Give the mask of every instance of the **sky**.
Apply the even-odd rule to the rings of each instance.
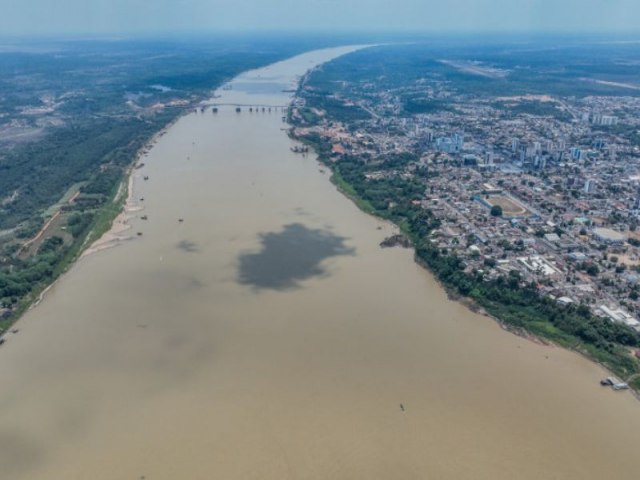
[[[0,0],[0,35],[99,34],[146,34],[191,32],[196,33],[297,30],[332,31],[407,31],[431,33],[456,32],[640,32],[640,0]]]

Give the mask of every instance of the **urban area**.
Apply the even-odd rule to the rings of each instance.
[[[440,250],[461,259],[465,273],[480,275],[487,281],[503,276],[514,278],[523,285],[534,283],[539,294],[561,305],[588,308],[593,315],[640,331],[640,128],[640,99],[634,95],[555,96],[546,94],[500,95],[477,95],[457,92],[447,80],[422,78],[400,84],[395,89],[377,88],[375,82],[341,81],[324,105],[317,101],[322,82],[307,81],[292,110],[293,136],[300,139],[321,138],[330,146],[329,161],[338,166],[344,157],[366,165],[366,181],[398,178],[408,180],[423,179],[423,194],[411,201],[438,219],[438,227],[430,232],[429,242]],[[481,77],[499,77],[505,73],[478,62],[446,62],[448,66]],[[619,88],[634,93],[632,85],[618,84]],[[408,99],[419,107],[408,114]],[[394,202],[390,199],[388,209],[394,209]]]

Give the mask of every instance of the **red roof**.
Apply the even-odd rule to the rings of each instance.
[[[344,147],[342,145],[338,144],[333,144],[332,147],[332,153],[341,155],[345,153]]]

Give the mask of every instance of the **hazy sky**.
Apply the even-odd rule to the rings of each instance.
[[[224,30],[332,29],[345,30],[416,30],[428,32],[457,31],[640,31],[640,0],[0,0],[0,34],[104,33],[212,32]]]

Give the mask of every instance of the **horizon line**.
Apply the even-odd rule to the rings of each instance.
[[[0,40],[6,41],[17,40],[100,40],[149,39],[203,37],[291,36],[307,37],[337,35],[344,37],[386,36],[435,38],[454,37],[462,38],[472,36],[499,37],[539,36],[566,37],[626,37],[634,35],[640,37],[640,29],[628,30],[552,30],[535,29],[527,30],[516,29],[512,30],[481,30],[409,30],[387,29],[305,29],[257,28],[253,29],[186,30],[129,31],[97,32],[60,32],[16,33],[0,33]]]

